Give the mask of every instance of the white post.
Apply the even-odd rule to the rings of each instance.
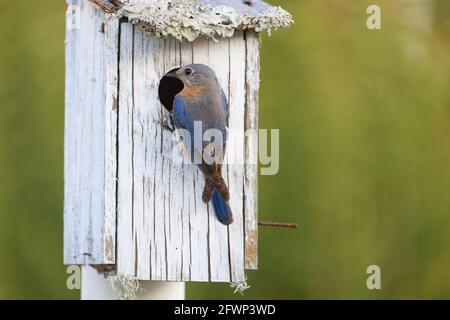
[[[107,279],[93,268],[89,266],[83,266],[82,269],[81,296],[81,300],[118,300],[119,298],[115,292],[112,289]],[[136,300],[185,300],[185,286],[184,282],[164,282],[144,281],[140,281],[141,290],[136,294]]]

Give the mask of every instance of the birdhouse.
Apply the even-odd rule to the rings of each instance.
[[[244,269],[257,269],[257,239],[258,235],[257,188],[259,59],[259,32],[288,26],[293,22],[290,14],[278,7],[274,7],[262,1],[224,0],[90,0],[69,0],[67,12],[66,66],[64,264],[114,266],[117,272],[143,280],[237,282],[245,279]],[[230,113],[228,128],[230,132],[225,158],[234,160],[223,166],[222,173],[230,191],[230,204],[235,221],[226,227],[216,219],[210,205],[201,201],[205,178],[195,165],[175,162],[173,156],[179,152],[176,135],[170,124],[171,101],[182,89],[179,83],[161,80],[167,71],[193,63],[205,64],[214,70],[228,100]]]

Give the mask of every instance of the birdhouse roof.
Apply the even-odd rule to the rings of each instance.
[[[293,22],[292,16],[282,8],[273,6],[261,0],[90,0],[106,12],[121,18],[127,18],[130,22],[141,25],[152,34],[161,37],[172,36],[180,40],[185,39],[193,41],[200,36],[205,36],[215,39],[219,37],[232,37],[237,30],[253,30],[257,32],[265,30],[269,32],[274,29],[289,27]]]

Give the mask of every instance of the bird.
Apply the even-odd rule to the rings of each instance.
[[[214,208],[217,219],[224,225],[230,225],[233,221],[233,215],[229,204],[230,198],[229,190],[222,175],[222,165],[226,147],[229,116],[229,106],[226,95],[222,89],[215,73],[211,68],[203,64],[190,64],[170,71],[162,77],[177,79],[183,83],[183,89],[173,98],[173,107],[171,111],[171,117],[174,127],[178,130],[182,129],[188,132],[191,139],[183,139],[186,148],[189,152],[192,162],[195,158],[201,160],[194,162],[199,168],[205,177],[205,184],[202,196],[203,203],[211,202]],[[222,139],[217,141],[219,148],[207,148],[211,144],[202,139],[202,143],[194,143],[196,121],[201,121],[202,134],[208,130],[213,129],[220,133]],[[205,159],[205,153],[208,149],[213,161]]]

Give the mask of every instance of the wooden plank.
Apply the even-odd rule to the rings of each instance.
[[[65,164],[64,175],[65,181],[64,220],[64,264],[111,264],[115,262],[115,159],[115,134],[117,87],[117,59],[118,21],[104,21],[104,14],[89,2],[78,0],[69,0],[68,4],[66,34],[66,69]]]
[[[153,230],[153,219],[150,220],[146,210],[153,212],[153,203],[152,199],[148,199],[147,195],[153,196],[153,188],[150,187],[151,193],[149,194],[148,183],[152,182],[146,169],[147,167],[148,152],[147,143],[153,139],[154,135],[150,134],[148,126],[152,107],[141,107],[141,104],[150,99],[154,99],[154,96],[148,97],[148,88],[146,74],[147,64],[146,49],[147,51],[146,40],[147,36],[141,28],[134,28],[133,57],[133,67],[134,69],[132,83],[134,94],[133,133],[133,158],[134,160],[133,181],[134,190],[133,195],[133,225],[135,234],[134,238],[136,243],[135,258],[136,263],[135,274],[140,279],[148,278],[150,271],[150,243],[149,230]],[[152,156],[150,162],[155,158]]]
[[[230,44],[229,49],[230,63],[229,70],[229,93],[230,115],[229,125],[230,131],[227,154],[228,163],[228,176],[229,186],[243,186],[244,182],[244,158],[245,154],[244,139],[245,117],[246,85],[244,80],[246,77],[246,44],[243,32],[237,32],[234,37],[229,39]],[[230,205],[234,215],[234,222],[229,227],[230,268],[232,281],[241,281],[245,279],[244,262],[244,188],[238,188],[234,187],[231,191]]]
[[[195,213],[195,207],[196,201],[195,196],[195,192],[190,192],[190,190],[194,190],[195,184],[195,177],[197,173],[197,169],[195,166],[187,164],[182,165],[183,173],[182,171],[183,179],[183,187],[182,191],[183,195],[182,228],[182,281],[192,281],[191,272],[191,261],[197,258],[192,257],[191,238],[191,229],[195,228],[195,226],[191,226],[191,213]],[[180,65],[187,65],[193,63],[193,44],[185,41],[180,44]],[[207,260],[207,253],[205,257]]]
[[[146,107],[152,108],[152,113],[151,118],[153,122],[155,137],[154,144],[149,144],[148,147],[152,152],[155,159],[155,166],[152,168],[155,187],[151,198],[154,200],[154,211],[150,217],[154,219],[153,239],[154,243],[152,254],[151,269],[151,280],[167,280],[167,250],[165,216],[167,208],[166,200],[171,198],[168,192],[168,169],[165,165],[166,146],[164,145],[163,126],[164,117],[162,107],[158,102],[157,93],[159,81],[164,73],[164,40],[151,37],[146,38],[149,45],[146,54],[153,56],[153,67],[145,70],[145,77],[152,85],[151,89],[153,92],[152,100],[146,101]]]
[[[208,206],[202,200],[202,194],[205,181],[203,176],[199,170],[193,165],[187,165],[191,166],[194,171],[194,184],[192,192],[194,193],[194,203],[195,211],[190,213],[191,237],[191,281],[210,281],[211,275],[211,261],[210,252],[215,249],[210,247],[209,237],[210,237],[209,223],[210,217],[208,211]],[[193,43],[193,63],[205,63],[208,56],[208,39],[199,39]]]
[[[246,91],[245,124],[246,137],[245,146],[245,155],[246,163],[245,168],[244,191],[245,189],[244,200],[245,232],[245,268],[256,270],[258,267],[258,164],[258,131],[259,76],[260,69],[259,54],[260,40],[258,34],[252,31],[245,31],[247,48],[246,51],[247,58],[246,75]]]
[[[104,22],[105,44],[106,53],[105,54],[106,71],[105,92],[105,174],[104,220],[103,228],[104,254],[105,259],[103,263],[115,263],[116,247],[116,211],[117,201],[116,197],[117,183],[117,132],[118,110],[118,80],[119,32],[120,24],[118,20],[109,20]]]
[[[131,24],[121,23],[120,30],[120,56],[119,93],[118,148],[118,173],[117,214],[117,268],[119,272],[129,274],[135,274],[136,265],[135,254],[136,249],[134,223],[133,218],[133,210],[134,186],[133,182],[134,170],[133,120],[134,106],[134,94],[133,81],[134,71],[133,62],[134,40],[134,28]]]
[[[137,102],[137,108],[139,112],[139,118],[138,122],[142,129],[141,135],[145,138],[142,153],[135,156],[143,158],[144,167],[142,171],[144,176],[135,179],[145,181],[144,188],[144,201],[143,212],[145,229],[139,236],[137,241],[145,246],[149,246],[149,254],[138,255],[137,260],[145,266],[143,273],[138,276],[142,279],[163,280],[167,278],[166,269],[166,249],[164,211],[164,197],[162,185],[162,138],[161,107],[158,101],[157,89],[161,76],[164,72],[164,40],[149,37],[140,27],[135,30],[141,34],[139,42],[141,50],[136,50],[134,59],[137,69],[141,71],[136,74],[135,85],[139,98]]]
[[[164,175],[168,182],[164,184],[167,188],[166,190],[167,196],[165,199],[165,221],[166,233],[167,255],[167,281],[182,281],[182,275],[183,219],[183,191],[183,168],[182,163],[178,164],[174,163],[172,158],[174,134],[166,128],[163,133],[164,139],[165,153],[163,154],[166,171]],[[180,66],[180,58],[181,60],[180,47],[181,43],[173,37],[165,39],[164,61],[164,73],[172,69]],[[160,106],[163,113],[163,120],[166,125],[170,125],[170,115],[164,107]]]
[[[209,203],[208,207],[209,227],[210,267],[211,281],[222,281],[220,282],[230,281],[230,266],[228,228],[220,223],[216,217],[213,206]],[[221,86],[228,97],[230,91],[229,84],[230,80],[229,49],[229,39],[220,39],[219,43],[212,40],[202,40],[208,43],[208,51],[194,52],[195,61],[199,63],[204,63],[214,70]],[[225,181],[228,181],[228,168],[225,164],[222,169],[222,173]],[[231,196],[233,196],[234,188],[228,182]],[[234,147],[231,143],[226,147],[231,149]],[[205,186],[203,180],[201,186]]]

